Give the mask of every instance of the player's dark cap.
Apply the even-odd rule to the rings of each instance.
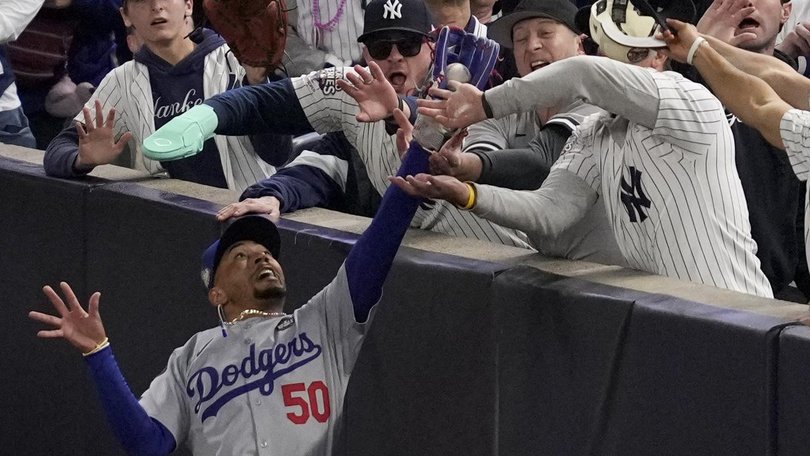
[[[257,215],[243,216],[231,222],[220,238],[209,246],[204,252],[202,258],[202,280],[209,289],[213,287],[215,274],[224,253],[232,246],[238,242],[247,240],[255,242],[266,247],[273,257],[278,259],[280,252],[280,234],[275,224],[266,217]]]
[[[549,18],[566,26],[578,35],[580,32],[575,23],[575,17],[577,13],[577,7],[569,0],[522,0],[512,12],[487,25],[488,37],[509,48],[513,48],[512,33],[513,26],[523,20],[535,18]]]
[[[431,16],[423,0],[373,0],[365,7],[363,34],[359,36],[357,41],[362,43],[368,41],[371,36],[380,32],[391,31],[410,32],[428,36],[433,28]]]

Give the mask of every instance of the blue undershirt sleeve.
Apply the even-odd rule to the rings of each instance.
[[[95,167],[89,167],[85,169],[79,170],[74,169],[73,165],[78,154],[78,135],[74,124],[62,130],[47,146],[43,161],[44,168],[47,175],[55,177],[74,177],[86,175]]]
[[[365,322],[372,307],[381,297],[383,284],[388,274],[399,246],[422,199],[412,197],[396,186],[390,184],[384,195],[379,208],[371,223],[350,251],[345,264],[348,285],[354,308],[356,322]],[[428,158],[429,154],[414,140],[397,174],[399,176],[413,175],[429,172]]]
[[[176,444],[174,437],[168,429],[159,422],[148,415],[129,388],[115,360],[110,346],[85,358],[91,374],[96,384],[100,399],[114,433],[128,454],[149,456],[156,455],[167,455],[174,451]]]
[[[343,196],[342,188],[325,173],[317,168],[304,165],[298,165],[279,169],[276,174],[249,187],[241,195],[240,200],[251,198],[257,198],[265,196],[275,196],[281,203],[281,212],[286,213],[295,211],[299,209],[313,207],[330,207]]]
[[[203,102],[214,109],[219,122],[214,133],[234,136],[264,134],[270,133],[300,135],[314,131],[303,111],[290,79],[276,81],[233,89],[214,96]]]

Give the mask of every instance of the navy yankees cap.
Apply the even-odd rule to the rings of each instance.
[[[578,10],[570,0],[522,0],[512,12],[487,25],[488,29],[488,37],[509,48],[513,48],[512,31],[515,24],[525,19],[538,18],[548,18],[556,21],[566,26],[576,34],[580,33],[575,24],[575,17]]]
[[[385,31],[402,31],[415,33],[428,36],[432,29],[432,21],[431,16],[423,0],[373,0],[365,7],[363,34],[358,37],[358,42],[365,42],[372,34]]]
[[[248,240],[255,242],[267,248],[274,258],[278,259],[280,252],[280,236],[276,225],[266,217],[258,215],[249,215],[237,219],[230,223],[220,238],[209,246],[204,252],[202,258],[202,280],[209,289],[213,287],[215,274],[223,255],[229,248],[238,242]]]

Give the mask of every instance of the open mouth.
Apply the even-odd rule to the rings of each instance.
[[[156,25],[158,25],[163,24],[168,22],[167,19],[163,18],[158,18],[160,19],[156,19],[149,24],[153,26]]]
[[[273,270],[268,267],[260,270],[258,275],[258,279],[260,280],[264,280],[270,278],[277,278],[277,276]]]
[[[744,18],[738,25],[738,29],[743,30],[749,29],[756,28],[760,26],[759,22],[751,18]]]
[[[544,67],[550,64],[550,62],[539,60],[541,61],[536,61],[531,63],[530,67],[532,71],[534,71]]]
[[[404,73],[400,72],[392,72],[388,77],[389,82],[396,87],[403,87],[408,77]]]

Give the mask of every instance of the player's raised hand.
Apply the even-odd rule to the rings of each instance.
[[[432,199],[442,199],[458,206],[465,206],[469,200],[470,194],[470,189],[468,185],[451,176],[435,176],[427,174],[418,174],[415,176],[408,176],[404,177],[399,176],[389,177],[389,181],[404,191],[411,196]]]
[[[436,175],[444,175],[456,177],[462,180],[476,180],[466,177],[463,167],[462,158],[464,154],[461,150],[461,147],[467,134],[467,128],[461,128],[453,134],[452,138],[444,144],[438,152],[430,156],[430,173]]]
[[[32,311],[28,314],[31,319],[50,325],[52,329],[38,331],[37,336],[43,338],[63,338],[76,347],[83,353],[87,353],[95,348],[106,339],[106,333],[99,312],[100,292],[95,292],[90,298],[87,312],[82,307],[70,286],[65,282],[61,282],[60,287],[65,297],[65,301],[49,286],[43,287],[43,291],[57,312],[58,316]]]
[[[662,39],[667,43],[667,48],[663,51],[671,58],[682,63],[686,63],[689,51],[694,42],[699,36],[697,29],[693,25],[673,19],[667,19],[667,24],[672,31],[667,30],[660,33],[655,37]]]
[[[115,108],[111,108],[105,119],[103,108],[100,100],[95,100],[95,120],[91,115],[89,107],[83,107],[84,125],[77,121],[76,126],[79,142],[78,155],[74,164],[75,168],[87,167],[111,163],[123,150],[127,142],[133,137],[129,131],[125,133],[116,141],[114,135],[114,129],[116,113]]]
[[[432,87],[429,92],[433,99],[417,100],[419,114],[432,118],[445,127],[453,129],[466,127],[487,118],[482,105],[482,91],[470,84],[460,84],[455,91],[448,90]]]
[[[750,5],[750,0],[714,0],[713,2],[698,22],[697,27],[698,32],[714,37],[735,47],[757,37],[754,33],[746,32],[734,35],[740,23],[749,15],[755,11],[754,7]]]
[[[266,196],[258,198],[248,198],[240,202],[230,204],[222,208],[217,214],[218,221],[224,221],[230,218],[240,217],[247,214],[266,214],[273,222],[277,222],[281,216],[280,207],[280,202],[276,197],[270,196]]]
[[[359,65],[354,66],[355,73],[346,73],[346,80],[338,79],[337,83],[340,89],[345,92],[357,101],[360,111],[355,118],[361,122],[375,122],[390,117],[395,109],[399,107],[399,100],[396,92],[378,65],[371,61],[368,70]]]

